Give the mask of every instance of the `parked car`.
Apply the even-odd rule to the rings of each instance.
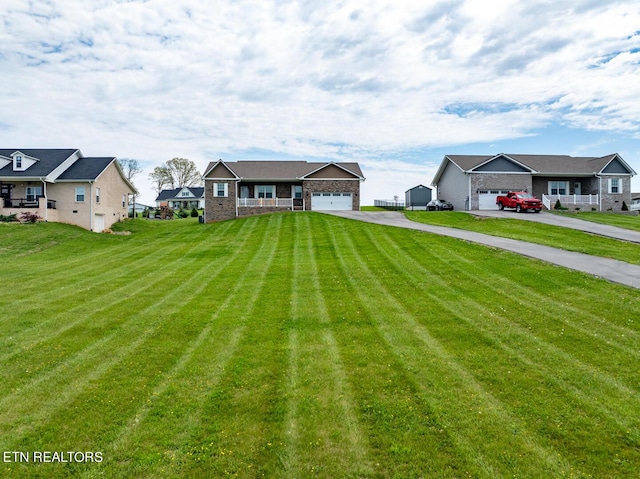
[[[542,201],[526,192],[519,191],[517,192],[510,192],[505,196],[497,196],[496,203],[501,211],[505,208],[514,208],[518,213],[530,210],[539,213],[542,208]]]
[[[454,209],[453,205],[449,202],[445,200],[441,199],[435,199],[427,203],[427,209],[428,211],[432,211],[436,210],[439,211],[446,210],[450,210],[450,211]]]

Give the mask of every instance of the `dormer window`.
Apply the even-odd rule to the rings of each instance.
[[[16,151],[11,155],[13,162],[13,171],[25,171],[38,161],[38,159],[25,155],[18,151]]]

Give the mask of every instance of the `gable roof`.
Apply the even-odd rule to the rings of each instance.
[[[182,188],[169,189],[165,189],[161,190],[155,200],[156,201],[162,201],[172,199],[176,199],[187,200],[193,197],[179,197],[178,194],[185,189],[189,190],[195,198],[202,198],[204,195],[204,187],[180,187]]]
[[[432,189],[424,185],[420,184],[418,185],[413,187],[405,191],[405,193],[418,189],[427,189],[431,190]]]
[[[362,173],[358,164],[353,162],[317,162],[293,161],[247,160],[243,160],[235,162],[225,162],[221,160],[215,162],[211,162],[205,171],[205,178],[217,166],[221,164],[225,166],[237,177],[246,180],[300,180],[331,165],[334,165],[345,172],[359,179],[364,180]]]
[[[71,166],[58,176],[57,180],[68,181],[93,181],[116,159],[113,157],[98,157],[94,158],[90,157],[85,157],[79,159]]]
[[[616,174],[628,174],[632,176],[636,175],[635,171],[616,153],[600,157],[574,157],[566,155],[505,154],[501,153],[496,155],[446,155],[437,171],[431,184],[435,185],[442,175],[447,164],[451,163],[458,167],[462,172],[471,173],[478,168],[498,159],[508,159],[538,175],[550,174],[567,175],[580,175],[584,176],[600,174],[613,162],[619,163],[619,169],[627,170],[627,173],[616,172]]]
[[[0,169],[0,177],[11,178],[43,178],[47,176],[67,160],[75,153],[81,154],[78,149],[0,149],[0,157],[11,159],[11,155],[18,152],[37,160],[34,164],[24,171],[14,171],[12,162]]]

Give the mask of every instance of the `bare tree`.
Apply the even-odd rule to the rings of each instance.
[[[143,171],[139,164],[138,160],[134,159],[125,158],[117,160],[127,180],[133,185],[133,177]],[[133,217],[136,218],[136,194],[134,193],[132,197],[132,207]]]
[[[134,159],[119,159],[118,161],[125,176],[129,182],[133,184],[133,177],[138,174],[142,172],[142,168],[139,165],[138,160]]]

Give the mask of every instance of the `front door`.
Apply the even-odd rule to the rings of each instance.
[[[2,183],[0,186],[0,198],[2,198],[3,199],[0,205],[0,206],[5,207],[11,207],[11,201],[10,203],[11,195],[11,190],[13,185],[12,184]]]
[[[574,194],[577,195],[581,195],[581,182],[577,181],[578,182],[574,182]]]

